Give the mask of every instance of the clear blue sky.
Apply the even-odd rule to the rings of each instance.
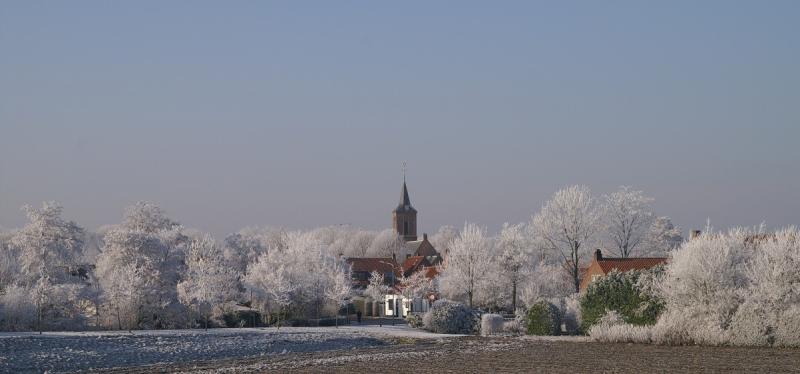
[[[156,202],[182,223],[221,235],[248,225],[281,225],[298,228],[344,223],[376,229],[388,227],[400,192],[402,161],[408,161],[411,199],[420,212],[420,231],[432,232],[442,224],[462,225],[466,219],[496,229],[504,222],[526,221],[556,189],[571,184],[587,184],[599,195],[625,183],[644,190],[656,199],[655,208],[685,230],[703,225],[708,216],[717,228],[766,222],[772,228],[800,222],[800,1],[554,1],[286,2],[114,1],[4,1],[0,3],[0,226],[17,227],[25,222],[20,205],[56,199],[64,204],[66,216],[88,227],[119,222],[124,207],[140,199]]]

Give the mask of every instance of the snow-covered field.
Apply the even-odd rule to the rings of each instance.
[[[69,372],[96,369],[188,362],[277,355],[295,352],[311,352],[372,347],[389,344],[390,338],[442,338],[448,335],[433,334],[413,329],[405,325],[392,326],[345,326],[338,328],[330,327],[241,329],[171,330],[120,332],[51,332],[40,335],[36,333],[0,333],[0,372]]]

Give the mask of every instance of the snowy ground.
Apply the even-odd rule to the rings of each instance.
[[[0,333],[0,372],[67,372],[149,365],[176,364],[194,362],[269,356],[301,352],[316,352],[336,350],[350,350],[384,346],[397,339],[439,339],[456,336],[434,334],[410,328],[406,325],[384,326],[359,326],[291,328],[233,329],[141,331],[127,332],[54,332],[41,334],[35,333]]]

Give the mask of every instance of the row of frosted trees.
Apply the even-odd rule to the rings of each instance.
[[[664,257],[683,242],[680,232],[667,217],[659,217],[653,213],[651,206],[653,200],[640,191],[623,186],[613,193],[596,198],[586,186],[572,186],[556,192],[528,222],[517,224],[505,224],[495,237],[488,236],[486,229],[472,223],[466,223],[460,233],[453,238],[448,247],[447,262],[439,282],[442,294],[448,298],[464,302],[472,307],[480,307],[491,310],[515,310],[520,299],[524,305],[529,305],[543,298],[565,297],[578,292],[581,278],[581,269],[589,265],[591,252],[596,248],[604,248],[619,257]]]
[[[90,232],[63,218],[60,205],[46,202],[41,209],[25,207],[30,222],[21,229],[0,235],[0,326],[9,330],[110,328],[121,329],[156,328],[179,328],[210,324],[245,303],[266,316],[312,318],[337,313],[351,295],[349,270],[342,259],[346,257],[405,257],[403,241],[391,230],[376,232],[341,226],[331,226],[302,232],[271,228],[247,228],[218,241],[207,234],[181,226],[153,204],[139,203],[126,209],[122,223]],[[580,267],[588,264],[588,255],[595,246],[614,249],[622,257],[667,253],[683,240],[667,218],[655,216],[649,207],[652,200],[627,186],[596,200],[586,187],[577,186],[558,191],[529,222],[513,225],[506,224],[496,236],[489,236],[486,230],[468,222],[461,231],[445,225],[430,240],[446,258],[446,266],[439,280],[430,285],[423,279],[403,279],[408,294],[439,290],[443,296],[488,309],[514,310],[521,300],[525,305],[543,297],[562,297],[576,291]],[[377,285],[368,291],[381,291]]]
[[[219,323],[222,316],[246,302],[267,315],[319,315],[326,308],[337,311],[350,295],[349,269],[341,258],[330,251],[332,245],[324,242],[328,230],[318,230],[304,233],[270,229],[246,231],[228,236],[223,243],[218,243],[209,235],[186,229],[166,216],[157,206],[141,202],[127,209],[122,224],[103,228],[99,233],[89,233],[75,223],[62,218],[62,208],[54,203],[44,203],[41,209],[24,207],[30,222],[21,229],[3,235],[0,242],[0,325],[7,330],[37,330],[103,328],[121,329],[180,328],[207,325],[212,317]]]

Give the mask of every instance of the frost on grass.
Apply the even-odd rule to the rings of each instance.
[[[367,333],[319,328],[295,328],[278,331],[272,329],[264,330],[217,329],[206,331],[193,330],[154,331],[129,333],[50,333],[43,335],[24,333],[0,335],[0,372],[19,372],[24,371],[45,372],[68,372],[117,367],[139,366],[163,363],[175,363],[264,356],[292,352],[309,352],[342,349],[357,349],[386,344],[383,340]]]

